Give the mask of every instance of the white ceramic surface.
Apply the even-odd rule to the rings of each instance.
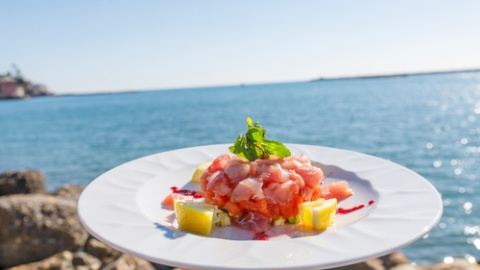
[[[78,201],[78,212],[81,221],[90,233],[102,241],[117,249],[157,263],[193,269],[320,269],[346,265],[387,254],[411,244],[429,232],[439,221],[443,208],[440,194],[429,182],[411,170],[386,160],[356,152],[310,145],[286,144],[294,154],[307,154],[314,164],[321,167],[327,177],[326,182],[346,179],[356,194],[341,202],[338,206],[346,208],[365,203],[366,208],[344,215],[337,215],[335,228],[321,233],[307,233],[294,230],[290,227],[275,228],[266,233],[270,236],[268,241],[251,240],[252,234],[234,227],[216,228],[211,236],[207,237],[183,232],[175,227],[173,211],[162,208],[161,202],[171,191],[171,186],[199,189],[189,181],[198,164],[213,159],[220,154],[228,152],[228,144],[221,144],[188,148],[151,155],[125,163],[101,175],[87,186]],[[368,205],[369,200],[375,200],[374,204]]]

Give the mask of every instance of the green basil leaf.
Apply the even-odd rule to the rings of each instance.
[[[253,161],[257,159],[268,159],[272,155],[279,157],[287,157],[291,155],[290,150],[282,143],[278,141],[267,139],[265,137],[267,130],[262,128],[258,122],[253,122],[251,118],[247,116],[247,132],[239,135],[233,145],[229,147],[230,152],[240,157],[249,161]]]
[[[279,157],[287,157],[291,155],[291,153],[289,149],[282,143],[274,140],[265,139],[265,140],[262,145],[263,149],[270,155],[273,155]]]

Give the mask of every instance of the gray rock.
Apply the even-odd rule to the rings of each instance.
[[[152,266],[156,269],[154,270],[170,270],[175,269],[175,267],[159,264],[151,262]]]
[[[15,195],[5,196],[0,197],[0,268],[11,267],[17,265],[24,264],[41,260],[61,251],[74,251],[84,244],[88,236],[88,234],[79,221],[76,210],[76,202],[51,195],[41,194],[19,194]]]
[[[122,254],[119,258],[102,269],[105,270],[155,270],[154,266],[149,262],[143,259],[127,254]]]
[[[403,254],[399,252],[393,252],[393,253],[377,258],[382,261],[382,265],[383,265],[385,269],[389,269],[395,266],[400,265],[406,264],[409,262],[407,257]]]
[[[72,262],[73,256],[72,252],[68,251],[64,251],[53,255],[52,256],[40,261],[22,265],[17,266],[6,269],[7,270],[52,270],[52,269],[59,270],[76,270]]]
[[[84,250],[88,253],[94,256],[99,259],[104,263],[102,264],[108,264],[112,262],[114,260],[120,257],[122,254],[121,252],[117,250],[112,248],[104,243],[94,238],[90,238],[85,245]]]
[[[5,172],[0,174],[0,196],[5,195],[17,194],[40,193],[45,193],[45,176],[41,172],[34,170],[28,170],[24,171],[15,171]]]
[[[102,266],[102,262],[97,258],[87,253],[83,252],[79,252],[75,253],[72,260],[72,264],[74,265],[77,270],[81,269],[90,270],[98,270]]]
[[[78,201],[79,198],[81,194],[85,188],[84,186],[73,185],[71,184],[67,184],[62,186],[51,194],[68,199]]]

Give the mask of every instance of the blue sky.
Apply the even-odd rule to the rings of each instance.
[[[455,1],[423,1],[413,0],[391,1],[320,1],[159,1],[105,1],[57,1],[43,0],[0,1],[0,73],[6,73],[16,63],[25,77],[37,83],[44,83],[56,94],[180,88],[299,81],[325,77],[368,75],[459,69],[480,68],[480,1],[473,0]]]

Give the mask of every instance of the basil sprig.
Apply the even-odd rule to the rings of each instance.
[[[247,117],[247,132],[243,134],[240,134],[232,146],[229,147],[230,152],[236,155],[249,161],[253,161],[257,159],[268,159],[272,155],[279,157],[287,157],[291,155],[290,150],[281,142],[265,138],[266,130],[260,126],[259,122],[254,123],[250,117]]]

